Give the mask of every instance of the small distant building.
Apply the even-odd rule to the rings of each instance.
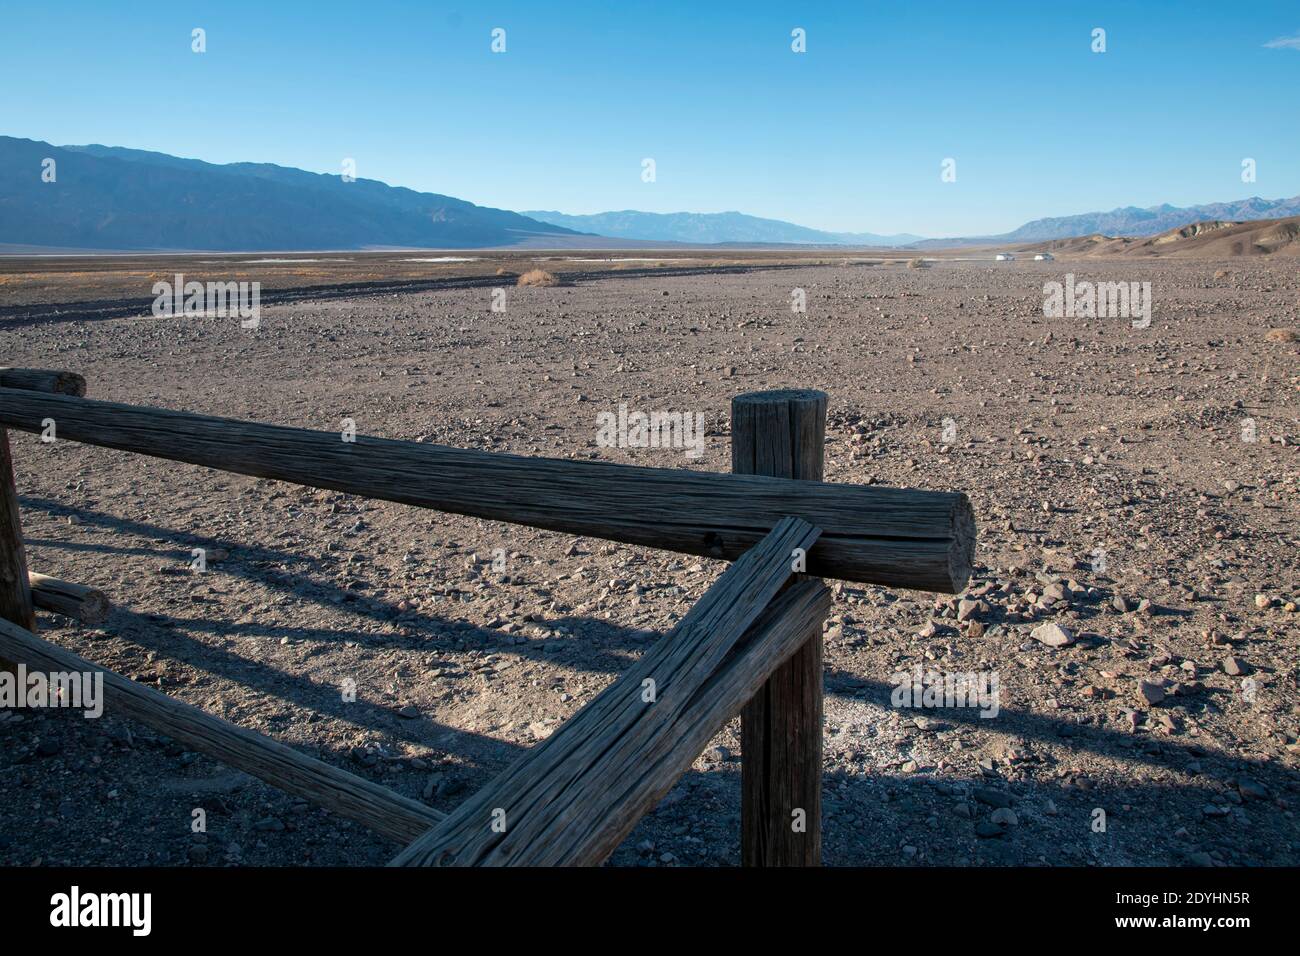
[[[1008,253],[1000,253],[995,255],[995,261],[1014,261],[1015,258],[1014,254]]]
[[[1055,257],[1050,253],[1046,252],[1035,254],[1034,259],[1036,261],[1054,261]]]

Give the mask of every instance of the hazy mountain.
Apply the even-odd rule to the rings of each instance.
[[[1287,199],[1267,200],[1257,197],[1231,202],[1182,207],[1165,204],[1148,208],[1124,207],[1108,211],[1033,220],[1008,233],[951,239],[930,239],[918,244],[924,247],[937,247],[957,245],[1037,242],[1096,235],[1115,237],[1148,237],[1203,221],[1247,221],[1284,218],[1300,215],[1300,196]]]
[[[0,244],[107,250],[303,250],[384,247],[455,248],[573,242],[572,230],[442,195],[419,192],[366,179],[344,182],[340,177],[266,164],[242,163],[219,165],[157,153],[93,145],[58,147],[42,142],[0,136]],[[45,157],[57,161],[55,182],[43,182],[41,174]]]
[[[694,244],[737,243],[822,244],[864,246],[893,246],[915,242],[921,237],[908,234],[888,236],[865,233],[841,233],[822,231],[782,221],[751,216],[736,212],[712,213],[675,213],[665,214],[626,210],[585,215],[570,215],[553,211],[526,211],[523,215],[559,226],[621,239],[667,241]]]

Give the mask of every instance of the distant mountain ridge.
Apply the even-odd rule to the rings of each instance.
[[[43,142],[0,136],[0,242],[5,245],[106,250],[178,250],[233,251],[392,248],[465,248],[572,242],[577,233],[511,212],[359,178],[354,181],[270,164],[240,163],[220,165],[158,153],[98,145],[58,147]],[[41,181],[42,163],[47,158],[55,159],[55,182]]]
[[[58,147],[42,142],[0,135],[0,248],[31,250],[74,249],[84,251],[293,251],[401,248],[658,248],[672,245],[888,247],[913,250],[978,245],[1009,245],[1093,236],[1145,238],[1201,222],[1246,222],[1300,217],[1300,196],[1270,201],[1259,197],[1180,208],[1167,204],[1037,219],[1004,234],[926,240],[914,235],[831,232],[741,213],[651,213],[633,210],[583,215],[546,211],[518,213],[366,179],[346,182],[340,177],[269,164],[244,162],[221,165],[149,151],[96,145]],[[56,161],[56,182],[42,181],[42,164],[47,157]]]
[[[624,239],[666,241],[690,244],[750,243],[851,245],[856,246],[900,246],[918,241],[921,237],[911,234],[881,235],[870,233],[848,233],[823,231],[783,221],[752,216],[733,211],[720,213],[652,213],[633,210],[623,210],[584,215],[571,215],[553,211],[526,211],[521,214],[534,219],[583,232]]]
[[[928,239],[916,245],[923,248],[939,248],[947,246],[985,244],[990,245],[1048,241],[1095,235],[1140,238],[1153,236],[1199,222],[1210,221],[1247,221],[1289,218],[1300,215],[1300,196],[1271,200],[1254,197],[1237,201],[1182,207],[1165,204],[1147,208],[1128,206],[1107,211],[1033,220],[1008,233],[947,239]]]

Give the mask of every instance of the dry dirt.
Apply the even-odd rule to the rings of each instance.
[[[1300,864],[1297,680],[1300,344],[1265,339],[1269,329],[1300,327],[1300,278],[1284,260],[1253,259],[1178,260],[851,265],[711,274],[605,276],[549,288],[507,288],[507,311],[493,314],[489,287],[449,288],[269,305],[256,332],[231,319],[90,318],[10,309],[0,321],[0,365],[70,368],[87,376],[91,397],[331,430],[352,417],[361,433],[501,451],[727,471],[727,403],[740,391],[814,386],[830,393],[826,480],[965,490],[980,527],[977,573],[963,598],[840,584],[826,634],[824,862],[831,865]],[[11,434],[32,569],[103,588],[119,609],[96,629],[41,614],[47,638],[179,698],[448,810],[581,707],[680,617],[719,573],[719,563],[375,502],[22,434]],[[397,849],[369,833],[119,718],[24,710],[0,716],[0,864],[381,864]],[[615,865],[732,865],[738,863],[738,723],[733,721],[610,860]],[[1070,271],[1085,279],[1151,281],[1156,311],[1149,329],[1118,319],[1044,319],[1042,285]],[[596,447],[596,415],[625,403],[632,409],[703,412],[709,426],[706,453]],[[913,669],[997,675],[999,711],[892,707],[893,675]],[[121,298],[118,289],[86,294],[83,275],[73,295],[51,278],[39,302]],[[1076,639],[1053,649],[1030,635],[1053,621]],[[188,569],[194,547],[214,553],[207,573]],[[191,834],[192,811],[207,809],[207,835]],[[807,290],[807,313],[791,312],[792,288]],[[346,680],[357,682],[357,702],[342,700]]]

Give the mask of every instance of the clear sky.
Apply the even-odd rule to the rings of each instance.
[[[695,211],[737,210],[825,229],[937,236],[1001,232],[1032,218],[1165,202],[1177,205],[1300,194],[1300,1],[1169,0],[994,2],[651,2],[485,3],[397,2],[75,2],[9,0],[0,16],[0,133],[63,144],[98,143],[149,149],[216,162],[251,160],[337,173],[345,156],[356,159],[357,175],[509,209]],[[207,52],[191,52],[191,30],[206,29]],[[492,53],[492,29],[506,30],[506,53]],[[1242,183],[1241,162],[1256,160],[1257,182]],[[1092,30],[1106,30],[1106,53],[1092,53]],[[956,159],[956,182],[941,182],[943,159]],[[806,30],[806,54],[791,51],[794,28]],[[656,160],[656,182],[642,182],[642,159]]]

